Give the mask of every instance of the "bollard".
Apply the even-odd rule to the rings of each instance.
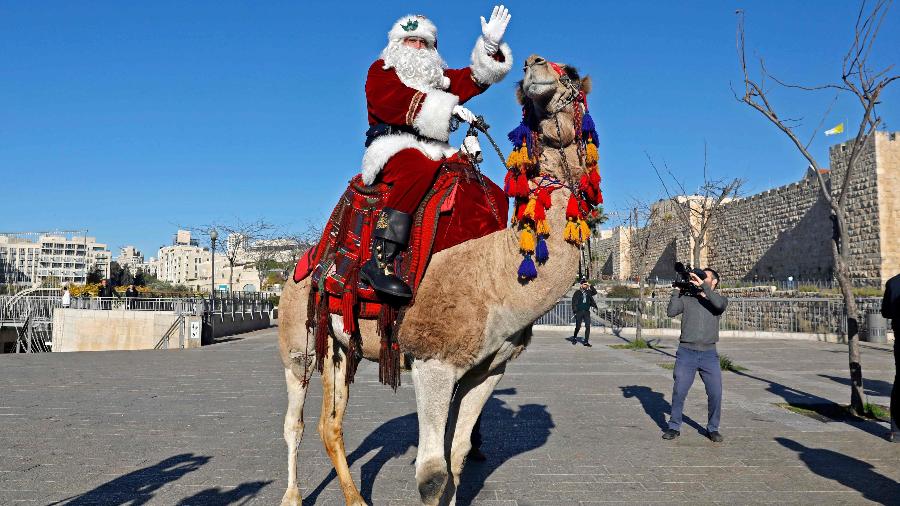
[[[886,319],[877,313],[868,313],[866,316],[866,324],[867,328],[866,337],[866,341],[872,343],[878,343],[882,344],[887,342],[886,333]]]

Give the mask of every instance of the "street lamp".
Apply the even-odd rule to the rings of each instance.
[[[215,258],[216,242],[218,238],[218,231],[214,228],[210,231],[211,249],[211,281],[210,304],[211,311],[209,316],[210,328],[210,340],[214,339],[214,320],[215,290]]]

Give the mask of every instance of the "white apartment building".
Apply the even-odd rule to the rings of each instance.
[[[116,259],[116,261],[123,269],[127,267],[132,274],[136,273],[144,263],[144,257],[142,253],[133,246],[125,246],[120,249],[120,254]]]
[[[73,236],[63,233],[26,233],[22,234],[0,234],[0,283],[27,286],[37,285],[50,278],[62,283],[85,283],[88,272],[98,267],[104,277],[108,277],[110,272],[111,254],[106,244],[98,243],[94,237],[80,236]]]

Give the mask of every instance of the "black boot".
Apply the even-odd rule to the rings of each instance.
[[[385,208],[380,216],[373,232],[373,236],[371,257],[363,266],[360,271],[360,278],[377,291],[401,298],[412,298],[412,292],[409,286],[393,272],[394,261],[399,253],[405,249],[408,243],[412,221],[411,215],[389,208]]]

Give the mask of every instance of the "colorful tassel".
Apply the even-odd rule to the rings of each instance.
[[[508,134],[508,138],[510,141],[517,149],[524,144],[527,145],[532,133],[531,129],[522,121],[517,127]]]
[[[530,198],[525,208],[524,216],[533,220],[535,219],[536,207],[536,198]]]
[[[532,214],[532,218],[535,222],[544,221],[546,218],[546,210],[544,206],[540,202],[533,198],[529,203],[529,205],[535,202],[534,209]]]
[[[590,235],[590,228],[585,220],[579,220],[580,238],[580,242],[583,242],[589,239]]]
[[[535,260],[541,265],[545,264],[549,258],[549,252],[547,244],[545,239],[539,235],[535,252]]]
[[[518,270],[518,277],[520,281],[528,281],[537,278],[537,272],[536,267],[530,255],[525,255],[522,261]]]
[[[566,213],[566,219],[576,219],[580,216],[580,212],[579,208],[578,203],[574,194],[570,196],[567,204]]]
[[[547,236],[550,234],[550,230],[549,226],[545,220],[536,221],[536,232],[538,236]]]
[[[585,113],[582,119],[582,132],[591,132],[596,130],[595,124],[589,112],[585,112]]]
[[[520,235],[520,251],[523,253],[533,253],[535,250],[535,237],[529,225],[525,225],[525,226]]]
[[[512,197],[516,196],[512,192],[512,187],[515,180],[515,174],[511,171],[507,171],[507,172],[504,178],[504,184],[503,189],[506,195]]]
[[[551,193],[546,187],[537,192],[537,197],[538,201],[544,209],[548,209],[552,206]]]
[[[597,146],[592,142],[588,142],[586,146],[586,165],[589,166],[594,165],[598,163],[599,156]]]
[[[527,176],[524,170],[519,172],[517,177],[516,194],[517,197],[525,198],[529,197],[530,189]]]
[[[573,219],[569,219],[564,230],[563,236],[565,241],[570,242],[577,242],[578,236],[578,227]]]

